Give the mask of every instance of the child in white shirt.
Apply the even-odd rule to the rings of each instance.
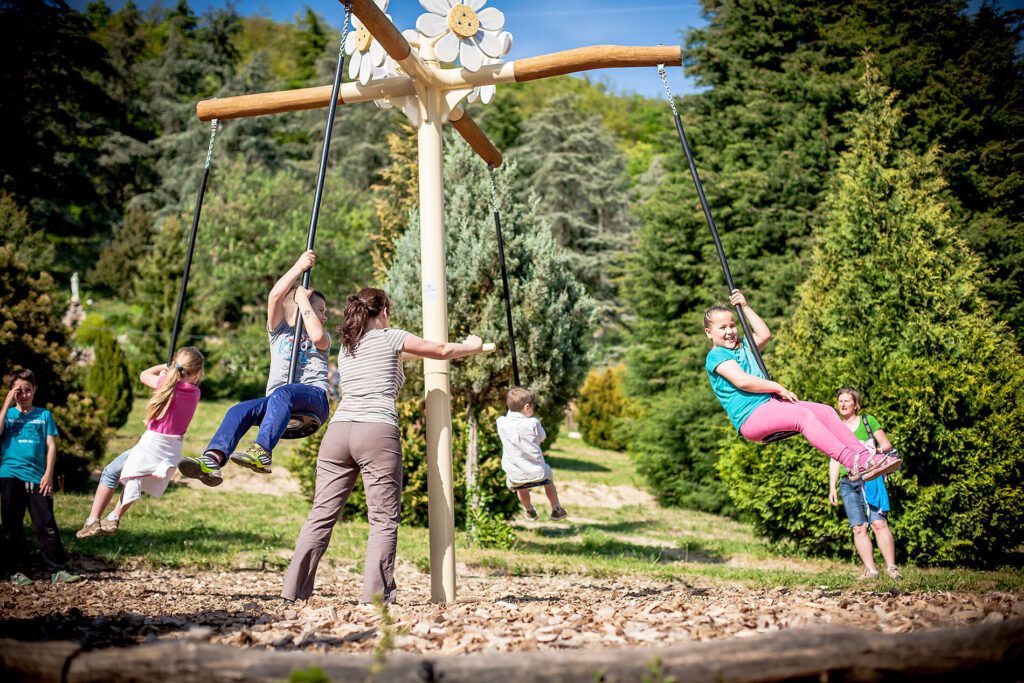
[[[542,486],[551,505],[551,521],[567,518],[567,512],[560,506],[550,466],[546,464],[540,445],[547,436],[539,419],[534,416],[534,395],[530,390],[520,387],[515,387],[508,391],[506,402],[509,412],[497,420],[497,430],[503,446],[502,467],[506,475],[506,483],[509,489],[516,492],[529,520],[536,521],[539,516],[531,502],[530,488]]]

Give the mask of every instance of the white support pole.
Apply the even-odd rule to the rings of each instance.
[[[451,413],[448,361],[425,359],[424,366],[428,479],[428,512],[432,601],[436,603],[453,603],[456,596],[453,472],[452,458]],[[442,93],[433,89],[425,89],[420,96],[422,119],[418,131],[419,190],[420,209],[423,337],[429,341],[448,342],[448,334],[444,218],[443,214]]]

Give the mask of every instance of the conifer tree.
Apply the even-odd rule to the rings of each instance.
[[[372,236],[373,244],[372,254],[375,273],[378,279],[383,279],[390,265],[396,242],[407,229],[412,214],[418,205],[418,172],[417,147],[415,131],[406,120],[399,122],[399,130],[388,134],[387,139],[390,161],[381,171],[381,181],[372,187],[379,228],[378,232]]]
[[[85,386],[90,395],[100,397],[106,410],[107,424],[115,429],[125,425],[132,407],[133,392],[125,356],[114,336],[108,331],[103,330],[96,334],[92,342],[95,358],[86,375]]]
[[[905,460],[903,471],[887,480],[894,512],[891,518],[900,551],[919,564],[993,562],[1024,539],[1024,437],[1019,427],[1024,419],[1024,363],[1006,324],[997,321],[979,288],[980,262],[957,234],[954,216],[943,199],[945,188],[936,151],[922,155],[896,147],[902,116],[870,63],[863,79],[848,152],[843,154],[826,199],[826,212],[815,236],[811,267],[800,291],[792,322],[780,331],[775,365],[781,382],[809,400],[829,402],[842,385],[861,387],[870,407]],[[719,466],[738,508],[752,516],[761,532],[775,539],[790,539],[807,551],[838,550],[848,546],[848,528],[834,516],[826,501],[827,461],[797,436],[773,447],[750,445],[735,438]]]

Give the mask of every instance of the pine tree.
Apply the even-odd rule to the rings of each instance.
[[[407,121],[402,121],[397,132],[390,133],[387,138],[390,162],[381,170],[381,181],[372,187],[379,227],[379,231],[372,236],[373,244],[372,254],[375,273],[379,280],[384,277],[390,265],[396,242],[407,229],[412,214],[418,205],[418,174],[417,147],[415,131]]]
[[[85,388],[91,395],[100,397],[106,410],[107,424],[116,429],[126,424],[132,406],[133,392],[125,356],[114,336],[107,331],[100,331],[92,340],[95,358],[86,375]]]
[[[329,37],[318,16],[308,5],[303,14],[296,18],[299,29],[294,48],[297,68],[289,83],[290,88],[310,87],[318,74],[317,67],[330,41]]]
[[[888,480],[899,549],[917,563],[992,563],[1024,539],[1024,440],[1019,427],[1024,417],[1024,360],[1012,342],[1009,327],[997,321],[979,288],[980,262],[959,236],[953,215],[943,200],[945,188],[936,151],[922,155],[896,148],[902,115],[893,105],[894,96],[880,83],[879,71],[867,65],[848,151],[843,154],[826,200],[826,213],[816,233],[811,268],[798,294],[798,305],[790,325],[780,332],[776,357],[780,381],[808,399],[829,402],[842,385],[859,386],[905,461],[904,470]],[[848,545],[848,531],[828,508],[825,492],[827,460],[796,437],[774,447],[749,445],[735,438],[719,466],[736,503],[769,537],[791,539],[807,551],[838,550]]]
[[[129,209],[125,214],[123,220],[115,226],[111,240],[102,251],[94,267],[88,274],[87,281],[90,286],[110,289],[125,299],[131,295],[135,277],[140,264],[146,256],[146,248],[150,243],[152,238],[151,215],[140,209]]]
[[[601,369],[595,368],[588,373],[581,389],[578,403],[580,431],[585,442],[596,447],[620,451],[624,446],[619,430],[619,423],[625,413],[625,407],[622,391],[622,375],[625,367],[621,365]]]
[[[538,212],[536,196],[520,197],[512,190],[518,179],[514,162],[496,172],[521,378],[539,397],[539,413],[553,442],[566,405],[576,394],[587,368],[588,334],[594,321],[594,304],[570,269],[568,255],[556,245]],[[450,338],[457,339],[471,333],[499,342],[507,338],[504,304],[490,200],[490,183],[486,167],[462,141],[449,138],[445,168],[446,248]],[[511,360],[507,343],[498,343],[501,351],[450,364],[454,420],[465,413],[466,449],[458,457],[474,451],[474,431],[481,472],[478,484],[490,495],[514,506],[515,500],[501,492],[500,453],[493,421],[511,383]],[[421,327],[420,236],[418,219],[397,242],[385,287],[392,297],[396,324],[412,331]],[[417,371],[411,371],[408,395],[421,394]],[[470,459],[470,481],[474,466]]]

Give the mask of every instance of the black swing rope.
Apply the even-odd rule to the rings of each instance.
[[[717,254],[724,273],[730,295],[736,289],[723,247],[698,172],[694,159],[674,98],[670,89],[664,64],[658,64],[658,70],[674,119],[676,128],[705,217],[714,242]],[[772,379],[765,365],[741,306],[734,306],[756,364],[767,380]],[[799,434],[793,430],[771,434],[761,441],[764,443],[771,443]]]
[[[520,378],[514,332],[509,286],[500,216],[500,208],[493,166],[488,165],[491,189],[492,209],[496,233],[500,270],[502,281],[507,326],[513,374],[513,386],[520,386]]]
[[[339,46],[338,59],[331,94],[331,104],[328,108],[328,114],[307,240],[306,250],[313,250],[317,226],[329,157],[329,152],[345,61],[344,45],[348,34],[351,14],[351,4],[346,0],[343,30]],[[294,412],[282,438],[300,438],[316,432],[321,426],[319,419],[311,413]],[[289,382],[294,383],[296,378],[301,338],[304,328],[301,313],[297,310],[294,328],[294,339],[289,369]],[[302,288],[309,289],[312,269],[307,269],[302,275]]]
[[[185,264],[178,297],[169,347],[167,366],[169,367],[173,364],[184,307],[194,250],[203,202],[208,181],[219,120],[215,118],[211,120],[208,150],[198,192],[187,250]]]

